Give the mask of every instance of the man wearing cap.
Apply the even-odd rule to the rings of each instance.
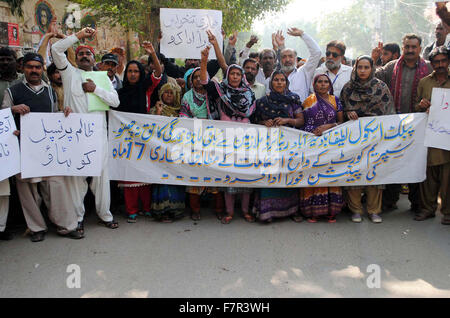
[[[89,28],[85,28],[80,31],[61,40],[54,44],[51,49],[53,60],[61,75],[63,80],[65,106],[69,106],[75,113],[88,113],[88,100],[87,93],[93,93],[108,105],[115,108],[119,106],[120,102],[116,91],[111,83],[110,89],[106,90],[96,86],[94,82],[88,79],[87,82],[83,82],[82,75],[82,71],[93,71],[93,67],[95,63],[94,50],[90,46],[80,45],[76,50],[76,61],[78,68],[73,67],[69,62],[64,52],[80,40],[95,36],[96,30]],[[110,209],[110,192],[108,166],[108,142],[107,137],[106,114],[104,111],[96,111],[103,116],[103,159],[101,176],[97,177],[93,177],[90,187],[95,197],[96,212],[101,220],[100,223],[109,228],[114,229],[118,227],[118,223],[114,221]],[[70,193],[75,203],[76,210],[78,215],[78,230],[82,233],[84,232],[83,223],[85,210],[84,205],[84,198],[88,189],[87,181],[85,177],[70,177],[71,183],[71,189]]]
[[[107,74],[111,81],[113,85],[114,89],[118,90],[118,89],[122,88],[122,82],[116,73],[118,64],[118,59],[116,55],[111,53],[108,53],[102,56],[102,62],[99,67],[100,71],[107,71]]]
[[[43,241],[47,228],[45,221],[40,210],[40,197],[38,193],[38,184],[41,188],[41,190],[49,193],[49,202],[46,202],[49,212],[49,217],[52,222],[57,225],[57,231],[60,235],[75,239],[83,238],[83,235],[76,231],[77,225],[77,215],[72,200],[67,194],[69,190],[68,187],[67,177],[51,177],[23,179],[19,173],[16,177],[17,190],[27,225],[31,232],[31,242]],[[25,79],[23,81],[12,86],[6,90],[2,105],[2,108],[10,108],[15,118],[17,126],[19,127],[19,116],[31,112],[57,112],[58,110],[56,95],[52,88],[45,83],[42,79],[44,64],[42,56],[36,53],[28,53],[23,57]],[[66,116],[71,112],[70,108],[66,108],[64,112]]]

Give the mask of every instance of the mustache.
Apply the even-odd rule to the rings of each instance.
[[[37,73],[33,72],[29,74],[31,75],[29,76],[41,76]]]
[[[81,58],[80,60],[81,62],[84,61],[89,62],[89,59],[85,58]]]

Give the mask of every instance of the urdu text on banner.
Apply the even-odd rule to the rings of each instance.
[[[0,177],[0,181],[8,178],[20,172],[20,154],[18,138],[13,133],[16,129],[16,127],[12,113],[10,108],[0,110]]]
[[[420,113],[361,118],[341,125],[318,136],[296,129],[284,127],[276,128],[233,122],[178,118],[111,111],[109,131],[109,163],[111,180],[115,180],[197,186],[232,187],[303,187],[371,185],[420,182],[425,179],[427,149],[424,145],[424,136],[427,114]]]
[[[425,141],[425,145],[428,147],[438,148],[450,151],[450,89],[437,88],[433,88],[431,104],[428,121],[426,128]]]
[[[104,136],[102,116],[98,114],[86,114],[72,113],[66,118],[63,113],[29,113],[21,117],[21,162],[22,178],[53,176],[97,176],[101,174],[102,165],[103,147],[102,140]]]
[[[214,34],[221,49],[223,52],[223,40],[221,32],[222,26],[222,12],[215,10],[183,9],[173,9],[161,8],[160,13],[160,21],[162,36],[160,44],[160,52],[169,58],[181,58],[200,59],[202,50],[210,44],[208,38],[206,31],[209,30]],[[216,59],[214,50],[210,50],[210,59]]]

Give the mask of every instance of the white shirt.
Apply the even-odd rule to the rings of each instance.
[[[64,106],[70,107],[74,113],[88,113],[88,95],[84,91],[82,87],[83,80],[82,77],[82,70],[76,68],[70,64],[64,52],[79,40],[75,35],[71,35],[57,42],[51,48],[53,60],[61,75],[64,91]],[[110,91],[108,91],[96,86],[94,93],[108,105],[115,108],[119,106],[120,102],[117,91],[114,88],[110,80]],[[103,118],[103,166],[107,166],[108,156],[108,143],[107,136],[106,113],[105,111],[96,111],[91,113],[101,114]]]
[[[324,62],[320,67],[316,69],[313,78],[320,74],[327,74],[330,79],[333,85],[334,95],[339,98],[341,93],[342,89],[346,83],[350,81],[353,68],[349,66],[342,64],[339,70],[336,75],[332,72],[328,70]],[[312,94],[314,92],[312,84],[310,90]]]
[[[255,95],[255,98],[258,99],[259,99],[265,96],[266,94],[265,86],[257,82],[254,83],[254,84],[250,86],[251,88],[251,89]]]
[[[310,53],[310,55],[305,64],[298,69],[296,69],[289,74],[288,79],[290,82],[289,90],[299,95],[302,103],[309,95],[309,90],[313,78],[314,72],[318,64],[322,54],[319,46],[310,36],[303,32],[302,38],[307,46]],[[268,85],[265,86],[268,88]]]
[[[83,90],[82,85],[83,81],[82,76],[82,70],[76,68],[70,64],[64,52],[79,40],[76,35],[72,35],[55,43],[52,47],[52,54],[54,62],[61,75],[64,89],[64,100],[65,106],[69,106],[76,113],[88,113],[88,95]],[[115,108],[119,106],[120,102],[117,93],[110,81],[111,86],[110,90],[107,91],[97,86],[94,93],[108,105]],[[105,112],[101,110],[101,112],[105,117]]]

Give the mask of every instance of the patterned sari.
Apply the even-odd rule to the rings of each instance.
[[[300,210],[303,215],[308,218],[326,216],[333,218],[341,211],[344,202],[341,187],[321,187],[319,188],[302,188],[299,190],[300,194]],[[312,133],[318,127],[327,124],[337,123],[337,113],[343,111],[342,106],[338,98],[329,93],[326,99],[322,98],[316,93],[309,96],[303,103],[304,111],[303,111],[305,123],[304,130]],[[319,77],[326,74],[321,74],[314,77],[314,85]],[[327,76],[330,83],[331,90],[332,88],[331,82]]]

